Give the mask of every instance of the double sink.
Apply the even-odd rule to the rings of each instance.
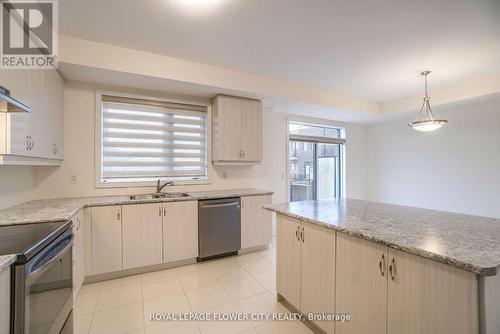
[[[158,193],[144,194],[135,195],[131,195],[129,196],[130,200],[140,200],[152,199],[173,198],[182,198],[189,197],[190,195],[186,193],[178,192],[162,192]]]

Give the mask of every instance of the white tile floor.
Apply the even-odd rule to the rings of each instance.
[[[275,242],[270,248],[264,251],[206,262],[155,272],[108,281],[84,285],[77,298],[74,309],[75,319],[75,334],[122,334],[215,333],[219,334],[228,333],[312,333],[307,327],[298,321],[167,321],[150,321],[149,312],[168,313],[212,312],[253,313],[287,313],[288,309],[276,301],[275,264]]]

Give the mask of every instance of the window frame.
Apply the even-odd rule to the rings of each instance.
[[[210,168],[211,154],[211,102],[202,102],[195,100],[187,100],[171,98],[162,98],[113,91],[95,90],[94,135],[94,182],[95,188],[123,188],[146,187],[156,186],[156,182],[101,182],[102,180],[102,135],[101,131],[102,127],[102,95],[109,95],[118,97],[142,99],[153,101],[187,104],[203,106],[207,108],[206,127],[207,134],[206,151],[207,174],[206,179],[196,180],[174,180],[175,185],[197,185],[210,184],[211,174]],[[166,181],[169,179],[163,178],[161,179]]]
[[[287,115],[286,120],[286,163],[285,167],[286,183],[286,195],[287,201],[290,201],[290,170],[289,172],[290,164],[290,146],[292,142],[296,141],[322,142],[328,144],[340,144],[340,151],[341,161],[339,162],[340,166],[340,190],[339,188],[340,198],[345,198],[347,193],[346,180],[347,180],[346,157],[346,150],[347,140],[346,129],[344,123],[322,119],[306,117],[294,116]],[[316,140],[323,137],[292,135],[290,133],[289,127],[291,123],[307,125],[318,127],[330,128],[339,130],[339,138],[330,138],[324,141]],[[316,186],[317,180],[313,183],[314,189],[314,197],[316,197]]]

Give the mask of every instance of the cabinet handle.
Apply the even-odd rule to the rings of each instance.
[[[58,152],[58,145],[54,143],[53,144],[53,154],[57,154]]]
[[[244,149],[242,152],[243,156],[242,157],[244,158],[246,153]]]
[[[385,254],[382,254],[381,259],[379,261],[379,268],[382,276],[385,276],[385,269],[386,265],[385,260]]]
[[[120,211],[119,213],[118,211],[117,216],[118,221],[120,221],[121,217]]]
[[[305,234],[304,227],[302,227],[301,234],[300,233],[302,242],[304,242],[304,238]]]
[[[392,258],[391,263],[389,267],[389,273],[392,281],[396,280],[395,279],[396,271],[396,265],[395,260],[396,259]]]
[[[26,149],[27,151],[31,151],[34,145],[34,141],[32,140],[31,136],[26,136]]]
[[[165,206],[164,208],[163,206],[163,216],[166,216],[167,211]]]
[[[162,209],[160,205],[159,210],[159,217],[163,216],[162,215]]]
[[[301,227],[297,226],[296,233],[295,232],[297,240],[301,241],[300,240],[300,238],[298,234],[299,230],[299,228]]]

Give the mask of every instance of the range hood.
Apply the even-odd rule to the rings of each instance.
[[[0,113],[12,113],[27,112],[31,112],[31,111],[30,107],[15,99],[10,96],[10,91],[4,87],[0,86]]]

